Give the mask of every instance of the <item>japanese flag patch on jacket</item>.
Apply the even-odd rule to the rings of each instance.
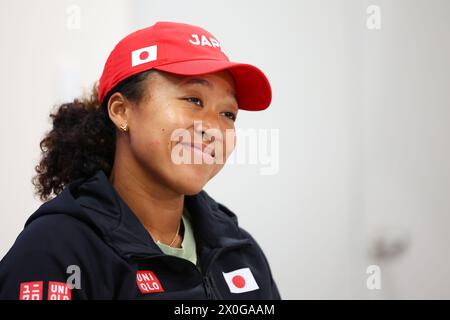
[[[248,268],[244,268],[233,271],[227,273],[223,272],[223,275],[228,286],[232,294],[233,293],[242,293],[256,290],[260,289],[250,269]]]

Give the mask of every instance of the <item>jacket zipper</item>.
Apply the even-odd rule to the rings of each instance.
[[[210,273],[210,266],[213,265],[214,261],[224,252],[234,249],[244,247],[248,245],[252,245],[253,244],[249,241],[240,244],[219,249],[214,255],[210,261],[204,273],[206,275],[203,277],[205,288],[207,295],[208,299],[213,300],[223,299],[220,293],[217,289],[217,287],[213,278],[211,274]]]
[[[203,279],[203,281],[207,297],[208,300],[216,300],[218,299],[214,291],[213,285],[211,284],[211,280],[208,276],[204,276]]]

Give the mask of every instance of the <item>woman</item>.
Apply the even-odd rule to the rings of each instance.
[[[5,299],[230,299],[281,299],[263,251],[251,235],[238,226],[237,218],[228,208],[212,199],[203,189],[204,185],[220,171],[235,145],[234,124],[239,109],[256,111],[266,109],[271,101],[271,87],[265,75],[255,66],[230,62],[219,43],[208,31],[193,25],[169,22],[158,22],[152,26],[132,33],[119,42],[108,57],[98,87],[94,86],[92,96],[64,104],[52,115],[53,128],[41,142],[42,158],[33,181],[42,200],[47,201],[27,221],[24,229],[0,264],[0,298]],[[49,200],[51,193],[58,195]]]

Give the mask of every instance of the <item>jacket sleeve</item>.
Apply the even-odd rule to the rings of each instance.
[[[0,263],[0,300],[73,300],[86,298],[85,291],[73,287],[73,285],[82,287],[85,283],[76,280],[80,260],[73,248],[73,241],[70,240],[73,232],[64,227],[58,219],[40,218],[29,225],[22,231],[9,251]]]
[[[0,299],[3,300],[66,300],[73,299],[72,295],[72,291],[66,282],[68,275],[63,265],[53,256],[43,251],[23,250],[13,246],[0,264]]]

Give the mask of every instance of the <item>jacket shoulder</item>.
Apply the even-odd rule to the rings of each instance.
[[[24,228],[17,238],[12,249],[29,251],[40,250],[44,249],[48,252],[61,250],[62,251],[70,252],[70,250],[82,247],[89,239],[95,236],[95,231],[86,224],[70,216],[62,214],[48,214],[33,221]]]

